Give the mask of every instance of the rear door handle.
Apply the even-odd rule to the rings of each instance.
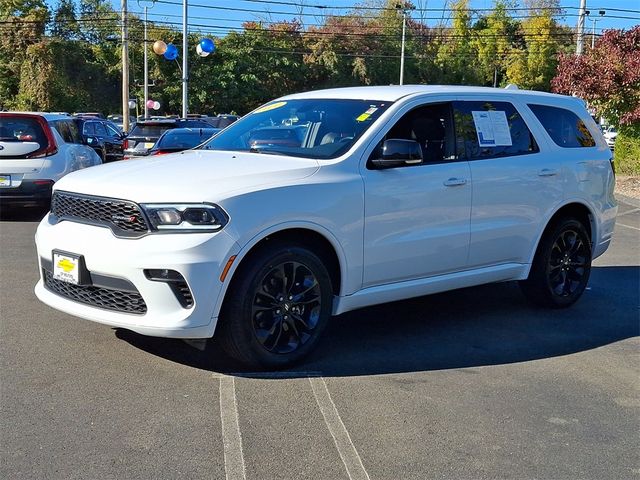
[[[467,180],[463,178],[457,178],[453,177],[446,180],[442,183],[447,187],[454,186],[459,186],[467,184]]]
[[[538,176],[544,177],[547,176],[554,176],[558,174],[558,172],[556,169],[552,169],[544,168],[538,172]]]

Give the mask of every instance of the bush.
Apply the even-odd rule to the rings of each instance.
[[[615,142],[614,156],[616,168],[616,172],[623,175],[640,175],[640,127],[633,128],[633,127],[620,128],[620,130]]]

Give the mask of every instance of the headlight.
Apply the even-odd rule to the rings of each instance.
[[[145,212],[149,220],[154,231],[181,232],[211,232],[219,230],[227,224],[229,219],[228,215],[217,205],[209,204],[142,204],[141,206]]]

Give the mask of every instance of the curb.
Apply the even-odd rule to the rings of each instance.
[[[614,192],[615,197],[618,202],[627,204],[636,208],[640,208],[640,199],[634,198],[629,196]]]

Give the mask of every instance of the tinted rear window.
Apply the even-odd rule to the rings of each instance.
[[[129,136],[136,137],[158,137],[164,132],[169,129],[175,128],[175,124],[149,124],[143,125],[137,124],[131,132]]]
[[[158,149],[189,149],[197,146],[213,136],[216,132],[214,131],[201,129],[203,130],[195,130],[191,132],[179,131],[171,131],[166,133],[159,141],[156,146]]]
[[[567,148],[591,147],[595,146],[595,142],[590,132],[582,120],[574,113],[567,109],[542,105],[529,104],[528,105],[552,139],[558,146]]]
[[[41,148],[46,147],[48,143],[41,126],[35,119],[22,117],[8,117],[2,116],[0,119],[0,142],[37,142]]]

